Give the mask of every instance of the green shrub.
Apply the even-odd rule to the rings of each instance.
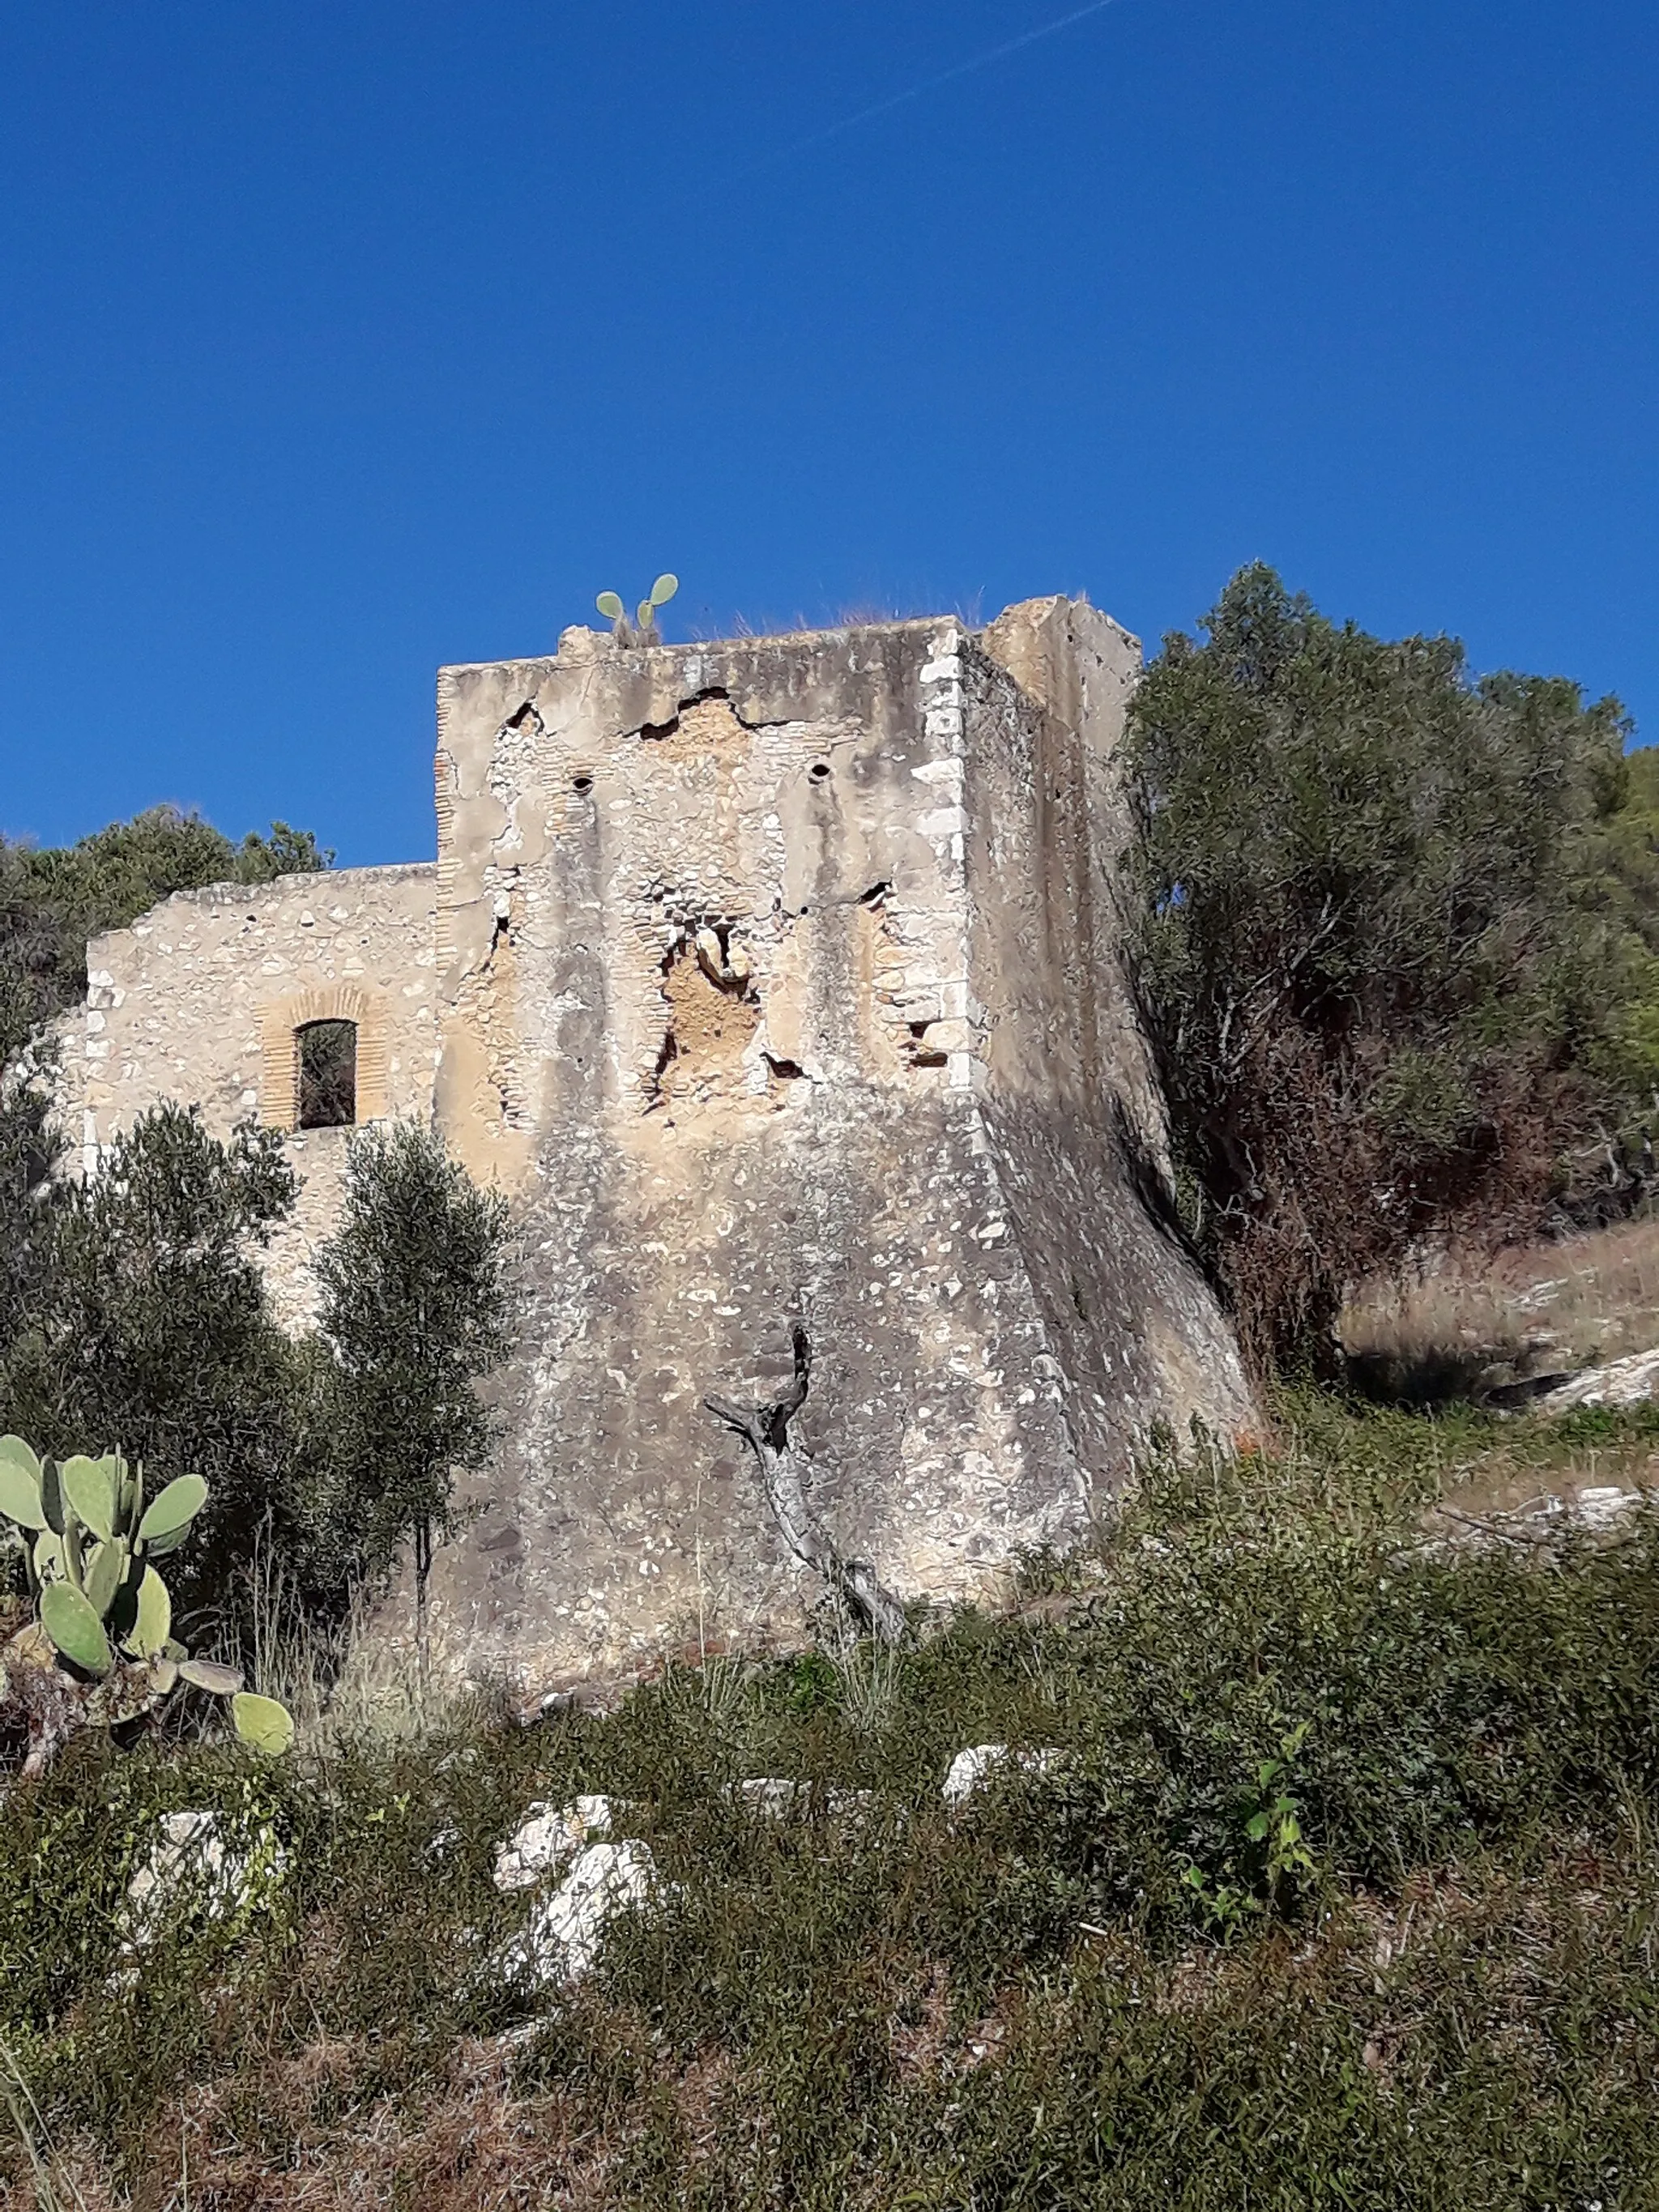
[[[518,2077],[499,2188],[571,2189],[578,2143],[600,2203],[1194,2205],[1641,2204],[1659,2143],[1659,2027],[1650,1957],[1659,1901],[1659,1579],[1653,1527],[1639,1515],[1616,1540],[1449,1553],[1421,1519],[1443,1482],[1577,1465],[1565,1425],[1364,1416],[1308,1398],[1287,1406],[1282,1457],[1164,1456],[1107,1540],[1027,1615],[959,1614],[897,1659],[874,1712],[846,1698],[860,1655],[671,1672],[605,1716],[575,1714],[529,1730],[462,1717],[405,1742],[270,1764],[222,1747],[114,1758],[88,1744],[0,1805],[0,2021],[60,2144],[82,2138],[119,2172],[175,2176],[182,2082],[243,2164],[333,2158],[417,2202],[484,2185],[478,2052]],[[621,1833],[647,1839],[665,1878],[658,1910],[619,1922],[593,1981],[538,2008],[529,2041],[480,2042],[530,2021],[483,1964],[526,1909],[493,1889],[492,1856],[532,1800],[611,1793]],[[285,1853],[281,1901],[236,1927],[184,1922],[148,1954],[141,1987],[111,1994],[122,1893],[163,1812],[192,1806],[261,1826]],[[954,1815],[939,1795],[953,1753],[980,1741],[1065,1754],[1045,1769],[1006,1764]],[[794,1778],[805,1793],[779,1817],[745,1805],[734,1784],[750,1773]],[[1646,1468],[1649,1442],[1635,1420],[1597,1439],[1597,1468]]]
[[[1188,1230],[1233,1305],[1256,1365],[1334,1364],[1334,1323],[1346,1287],[1390,1269],[1427,1233],[1496,1237],[1533,1230],[1547,1204],[1616,1162],[1632,1115],[1648,1109],[1659,1061],[1635,1014],[1655,997],[1653,957],[1618,897],[1612,839],[1629,784],[1620,750],[1629,727],[1616,700],[1587,704],[1569,681],[1504,673],[1473,680],[1462,647],[1445,637],[1384,641],[1327,620],[1261,563],[1235,575],[1195,638],[1171,634],[1131,705],[1126,776],[1135,836],[1126,856],[1131,970],[1169,1103]]]

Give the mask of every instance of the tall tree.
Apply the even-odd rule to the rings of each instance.
[[[1173,634],[1143,681],[1132,709],[1126,764],[1135,839],[1127,859],[1133,972],[1168,1097],[1184,1212],[1200,1249],[1231,1299],[1257,1364],[1334,1358],[1333,1328],[1345,1290],[1364,1273],[1393,1266],[1427,1231],[1496,1236],[1527,1227],[1588,1163],[1659,1064],[1630,1015],[1648,973],[1643,948],[1605,897],[1608,827],[1624,799],[1626,717],[1613,698],[1588,705],[1570,681],[1506,674],[1474,680],[1460,644],[1442,636],[1387,641],[1328,620],[1261,564],[1237,574],[1194,637]]]
[[[335,1464],[347,1492],[342,1510],[357,1518],[362,1562],[371,1574],[388,1569],[404,1540],[412,1536],[422,1651],[427,1590],[434,1541],[453,1529],[454,1474],[483,1466],[491,1442],[491,1424],[474,1385],[504,1358],[509,1347],[505,1206],[499,1195],[479,1191],[433,1132],[409,1121],[368,1128],[352,1139],[346,1168],[344,1202],[338,1231],[318,1255],[321,1334],[334,1353],[340,1378]]]
[[[0,1425],[56,1454],[118,1449],[145,1465],[152,1486],[186,1472],[208,1477],[214,1494],[189,1557],[185,1601],[226,1590],[267,1520],[286,1538],[301,1504],[293,1475],[302,1462],[308,1381],[301,1353],[271,1319],[257,1252],[291,1209],[296,1185],[275,1133],[243,1130],[225,1143],[209,1135],[194,1111],[163,1105],[114,1139],[95,1177],[57,1180],[40,1203],[40,1255],[31,1299],[0,1362]]]

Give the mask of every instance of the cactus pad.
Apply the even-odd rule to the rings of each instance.
[[[109,1672],[113,1661],[104,1628],[95,1610],[82,1594],[66,1583],[53,1583],[42,1592],[40,1601],[40,1622],[56,1650],[65,1659],[85,1674],[99,1678]]]
[[[161,1653],[171,1636],[171,1599],[165,1583],[154,1568],[147,1565],[138,1589],[137,1615],[131,1639],[132,1646],[141,1656],[148,1657]]]
[[[146,1509],[138,1528],[139,1539],[153,1548],[159,1548],[163,1540],[179,1537],[205,1502],[209,1486],[198,1475],[185,1475],[167,1483]]]
[[[60,1473],[63,1493],[69,1508],[88,1530],[100,1539],[108,1540],[114,1534],[119,1499],[120,1462],[112,1456],[95,1460],[78,1455],[64,1462]]]
[[[41,1498],[39,1478],[13,1457],[0,1455],[0,1513],[21,1527],[31,1531],[44,1530],[47,1523]]]
[[[123,1580],[131,1554],[119,1539],[94,1544],[84,1565],[83,1587],[88,1601],[101,1620],[108,1615]]]
[[[252,1692],[240,1692],[232,1698],[232,1717],[239,1736],[253,1748],[270,1756],[281,1756],[291,1747],[295,1735],[295,1723],[285,1707],[276,1701]]]
[[[25,1440],[15,1435],[0,1435],[0,1462],[9,1459],[27,1470],[39,1485],[41,1474],[41,1462]]]

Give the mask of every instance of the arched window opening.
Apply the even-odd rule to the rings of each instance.
[[[299,1107],[298,1127],[305,1129],[350,1126],[356,1121],[357,1024],[347,1019],[325,1019],[306,1024],[297,1030]]]

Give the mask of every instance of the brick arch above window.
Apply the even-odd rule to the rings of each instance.
[[[356,1120],[358,1124],[385,1118],[390,1113],[388,1015],[385,994],[353,983],[311,987],[266,1003],[259,1011],[261,1051],[259,1118],[262,1125],[291,1132],[298,1127],[300,1098],[300,1030],[313,1022],[336,1020],[356,1024]]]

